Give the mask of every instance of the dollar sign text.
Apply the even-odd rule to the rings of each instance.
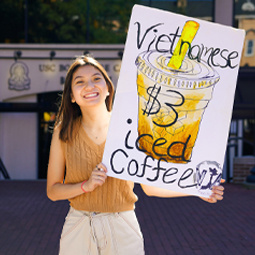
[[[161,105],[157,97],[161,89],[161,86],[157,87],[156,85],[157,85],[156,83],[153,87],[149,87],[147,90],[147,94],[149,95],[148,103],[147,101],[146,107],[143,111],[144,116],[146,113],[147,115],[147,116],[158,113],[161,107]]]

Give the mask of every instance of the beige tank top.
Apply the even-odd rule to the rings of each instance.
[[[133,192],[134,182],[117,179],[112,177],[107,177],[105,184],[97,188],[92,192],[85,193],[69,200],[72,207],[78,210],[82,210],[94,212],[117,212],[130,210],[134,210],[134,205],[137,200],[137,196]],[[105,142],[99,145],[95,144],[89,137],[83,128],[79,119],[75,125],[75,130],[72,142],[62,143],[62,149],[63,147],[66,163],[66,170],[65,183],[77,183],[88,179],[92,171],[102,160],[105,144]]]

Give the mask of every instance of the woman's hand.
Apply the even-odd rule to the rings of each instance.
[[[199,197],[203,200],[210,203],[215,203],[219,200],[222,200],[223,198],[224,191],[224,187],[221,185],[217,186],[213,186],[212,191],[212,193],[209,198]],[[223,183],[226,181],[222,179],[221,182],[222,183]]]
[[[87,192],[91,192],[99,186],[102,186],[105,182],[107,177],[106,172],[107,174],[107,170],[105,166],[101,163],[96,166],[96,167],[92,172],[90,177],[88,181],[83,184],[83,190],[85,190]]]

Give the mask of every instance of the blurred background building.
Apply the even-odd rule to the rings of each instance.
[[[243,182],[251,169],[255,164],[254,154],[255,148],[255,102],[254,98],[255,86],[255,0],[139,0],[95,0],[1,0],[0,5],[1,14],[0,53],[0,179],[8,178],[15,179],[46,179],[51,132],[54,121],[60,94],[63,88],[64,78],[67,70],[74,57],[88,52],[98,59],[104,66],[110,75],[115,85],[117,83],[130,15],[134,4],[149,6],[213,22],[244,29],[246,34],[238,80],[224,168],[224,176],[228,181]]]

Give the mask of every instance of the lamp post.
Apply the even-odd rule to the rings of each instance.
[[[89,37],[90,31],[90,25],[89,21],[90,7],[90,0],[87,0],[87,8],[86,23],[86,29],[87,27],[86,32],[86,42],[89,43],[90,41],[90,35]]]
[[[25,43],[28,43],[28,4],[27,0],[25,0],[24,5],[24,29],[25,39]]]
[[[242,8],[243,11],[251,11],[251,12],[255,10],[255,5],[249,0],[246,1],[248,2],[243,3],[241,8]]]

